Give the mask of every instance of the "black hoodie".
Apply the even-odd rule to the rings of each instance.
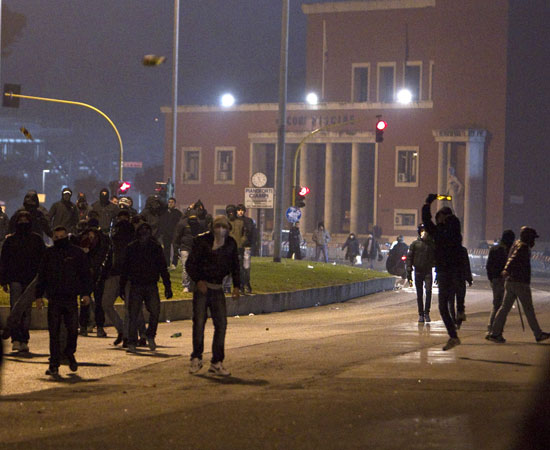
[[[62,192],[62,199],[59,201],[53,204],[49,212],[52,230],[53,229],[58,226],[64,226],[70,233],[74,232],[77,223],[79,219],[76,205],[69,200],[68,202],[63,199],[63,191],[71,191],[65,188]]]
[[[20,211],[28,211],[31,215],[32,231],[40,235],[45,234],[51,238],[53,234],[50,227],[48,219],[44,213],[40,210],[40,206],[38,196],[35,191],[28,191],[24,198],[23,207],[16,211],[14,215],[11,217],[9,227],[9,233],[14,233],[15,229],[17,213]]]
[[[102,231],[108,233],[110,229],[111,224],[118,213],[119,209],[117,206],[110,202],[109,191],[106,189],[102,189],[99,196],[99,200],[95,202],[92,206],[92,210],[97,212],[99,215],[99,226]]]

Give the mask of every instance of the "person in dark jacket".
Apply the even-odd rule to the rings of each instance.
[[[374,262],[380,252],[380,246],[373,234],[369,233],[363,247],[362,259],[366,259],[369,268],[374,270]]]
[[[182,283],[184,288],[184,292],[190,292],[190,278],[185,267],[187,260],[192,249],[194,237],[207,231],[204,222],[201,223],[195,210],[190,211],[188,211],[187,215],[181,219],[176,228],[173,244],[175,249],[179,252],[182,265]]]
[[[505,279],[505,295],[501,306],[497,312],[491,330],[486,337],[488,340],[499,343],[503,343],[506,341],[502,335],[507,316],[517,298],[522,304],[528,323],[535,337],[536,342],[541,342],[550,338],[550,333],[542,331],[537,321],[533,305],[532,296],[530,285],[531,277],[531,267],[530,263],[531,251],[535,244],[535,240],[539,237],[535,229],[527,226],[523,226],[520,232],[520,239],[513,244],[505,266],[502,275]]]
[[[257,240],[256,233],[256,225],[253,219],[245,215],[247,210],[244,204],[238,204],[236,208],[237,218],[243,220],[243,231],[244,239],[242,251],[241,274],[241,288],[243,293],[252,294],[251,281],[251,256],[255,254],[256,240]]]
[[[488,332],[490,332],[493,324],[495,315],[501,306],[504,296],[504,291],[505,281],[502,275],[502,272],[506,264],[510,251],[515,239],[515,233],[511,230],[505,230],[498,245],[494,246],[490,249],[486,265],[486,270],[488,279],[491,285],[493,296],[493,305],[488,324]]]
[[[174,237],[178,223],[182,217],[182,213],[176,207],[176,199],[172,196],[168,201],[168,206],[167,208],[160,217],[159,222],[159,232],[161,243],[162,243],[165,257],[170,270],[175,270],[178,260],[178,252],[176,247],[172,248]]]
[[[126,283],[130,281],[130,287],[128,295],[129,324],[128,341],[128,353],[136,353],[139,313],[144,303],[149,313],[149,323],[146,334],[148,346],[153,352],[156,348],[155,338],[157,330],[160,311],[160,301],[157,283],[160,275],[163,281],[165,289],[165,296],[168,300],[172,295],[171,282],[162,248],[152,234],[152,227],[147,223],[143,223],[136,229],[137,239],[128,245],[120,278],[120,297],[126,300]]]
[[[0,260],[0,284],[5,292],[10,292],[10,308],[14,308],[16,303],[36,276],[40,262],[45,250],[45,246],[41,236],[31,231],[31,217],[28,211],[19,211],[16,218],[16,230],[14,234],[8,236],[4,244]],[[32,305],[30,301],[14,327],[9,327],[12,340],[12,351],[18,351],[25,352],[29,351],[28,344],[30,337],[29,333]]]
[[[85,194],[81,192],[81,193],[78,194],[76,202],[77,212],[79,221],[83,220],[87,220],[89,212],[91,211],[91,206],[88,204],[87,199]]]
[[[424,225],[420,224],[417,229],[418,233],[418,238],[412,242],[408,250],[406,264],[407,278],[412,285],[413,277],[412,273],[414,267],[414,279],[417,295],[417,301],[419,318],[418,323],[427,323],[431,322],[430,314],[432,292],[433,278],[432,271],[435,263],[434,248],[435,244],[425,229]],[[424,288],[426,293],[425,300],[425,304],[423,298]]]
[[[67,187],[62,189],[62,196],[61,200],[53,204],[49,212],[52,229],[58,226],[66,227],[69,233],[73,232],[79,220],[77,206],[71,202],[72,192],[70,188]]]
[[[131,198],[126,196],[120,198],[118,204],[119,209],[128,211],[130,217],[134,217],[138,214],[136,210],[133,207],[133,202]]]
[[[450,338],[443,348],[444,351],[451,349],[460,343],[456,328],[448,307],[450,301],[456,294],[456,288],[461,276],[462,264],[461,248],[462,244],[462,238],[460,222],[449,207],[443,207],[436,214],[436,223],[432,222],[431,205],[437,198],[437,194],[429,194],[422,208],[422,221],[428,234],[433,238],[435,246],[434,254],[439,290],[438,301],[440,314]]]
[[[109,234],[110,229],[112,224],[118,212],[118,207],[111,202],[108,189],[105,188],[100,191],[99,200],[92,204],[92,211],[95,211],[98,215],[99,227],[103,233]]]
[[[228,219],[224,216],[217,216],[213,222],[213,230],[200,235],[195,238],[192,250],[186,264],[186,268],[191,278],[195,284],[193,294],[193,351],[191,355],[191,363],[189,371],[192,374],[197,373],[202,367],[202,358],[204,347],[204,330],[207,317],[207,312],[209,308],[215,329],[213,340],[211,365],[208,373],[227,377],[231,374],[223,367],[226,327],[227,329],[226,302],[222,284],[225,276],[232,275],[233,287],[232,295],[235,300],[240,296],[240,277],[239,258],[237,244],[229,234],[230,226]]]
[[[17,213],[20,211],[28,211],[31,216],[31,230],[41,236],[45,235],[52,238],[52,232],[49,224],[49,220],[47,210],[45,214],[42,209],[41,211],[38,195],[35,191],[28,191],[24,198],[23,207],[17,210],[10,220],[9,233],[15,232],[15,228]]]
[[[455,298],[451,299],[451,303],[449,305],[449,310],[457,328],[460,329],[462,322],[466,320],[465,308],[466,282],[471,287],[473,284],[473,280],[469,258],[468,251],[465,247],[461,246],[461,267],[460,276],[457,282],[456,289],[456,309],[455,306]]]
[[[356,257],[360,255],[359,242],[356,238],[355,233],[350,233],[348,237],[342,247],[342,250],[346,250],[345,258],[350,261],[352,267],[355,263]]]
[[[160,236],[160,218],[166,210],[167,206],[159,196],[160,195],[152,195],[147,198],[145,205],[145,208],[141,212],[141,214],[150,226],[152,230],[152,236],[158,240]]]
[[[293,223],[289,231],[289,245],[288,258],[293,258],[297,260],[302,260],[301,250],[301,246],[302,238],[299,227],[299,223]]]
[[[67,339],[66,346],[63,352],[69,362],[69,367],[72,372],[77,371],[78,365],[74,355],[77,347],[78,325],[78,307],[77,300],[80,295],[82,303],[86,304],[90,302],[90,294],[93,287],[89,265],[85,253],[79,248],[69,242],[67,230],[63,227],[57,227],[53,234],[54,246],[46,249],[38,270],[38,277],[35,296],[39,307],[43,304],[44,294],[48,299],[48,326],[50,338],[50,352],[49,367],[45,374],[57,377],[61,356],[59,333],[62,319],[67,330]]]
[[[0,207],[0,251],[8,233],[9,225],[9,218],[8,216],[4,211],[3,207]]]
[[[404,281],[407,275],[405,262],[408,249],[408,245],[404,241],[403,235],[399,235],[394,242],[391,247],[386,262],[386,268],[388,272],[393,275],[400,276]]]

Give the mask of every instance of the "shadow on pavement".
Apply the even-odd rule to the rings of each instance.
[[[46,357],[50,355],[48,354],[44,354],[28,352],[12,352],[8,354],[5,356],[10,356],[19,358],[28,359],[39,357]]]
[[[231,376],[227,377],[223,377],[211,376],[204,374],[195,375],[195,376],[204,379],[208,381],[220,384],[231,385],[261,386],[269,385],[269,382],[267,380],[259,379],[252,379],[248,380],[236,377]]]
[[[517,366],[528,367],[532,367],[535,365],[531,364],[518,362],[508,361],[491,360],[474,358],[466,357],[460,357],[457,359],[472,361],[484,362],[496,364],[512,365]]]

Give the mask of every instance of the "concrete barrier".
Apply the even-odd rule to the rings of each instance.
[[[227,316],[271,313],[337,303],[379,292],[393,290],[396,278],[391,277],[371,279],[367,281],[340,285],[287,292],[242,296],[237,300],[227,299]],[[192,318],[192,300],[168,300],[161,303],[160,321],[188,320]],[[47,309],[38,310],[33,307],[31,321],[31,329],[47,329]],[[6,323],[6,319],[9,312],[9,307],[3,305],[0,309],[0,323]],[[118,304],[114,306],[123,318],[124,310],[124,304]],[[110,325],[108,319],[106,325]]]

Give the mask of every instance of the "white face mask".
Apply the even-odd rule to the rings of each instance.
[[[225,238],[227,235],[228,230],[226,228],[222,227],[217,227],[215,228],[214,229],[214,236],[216,240],[218,240],[225,239]]]

